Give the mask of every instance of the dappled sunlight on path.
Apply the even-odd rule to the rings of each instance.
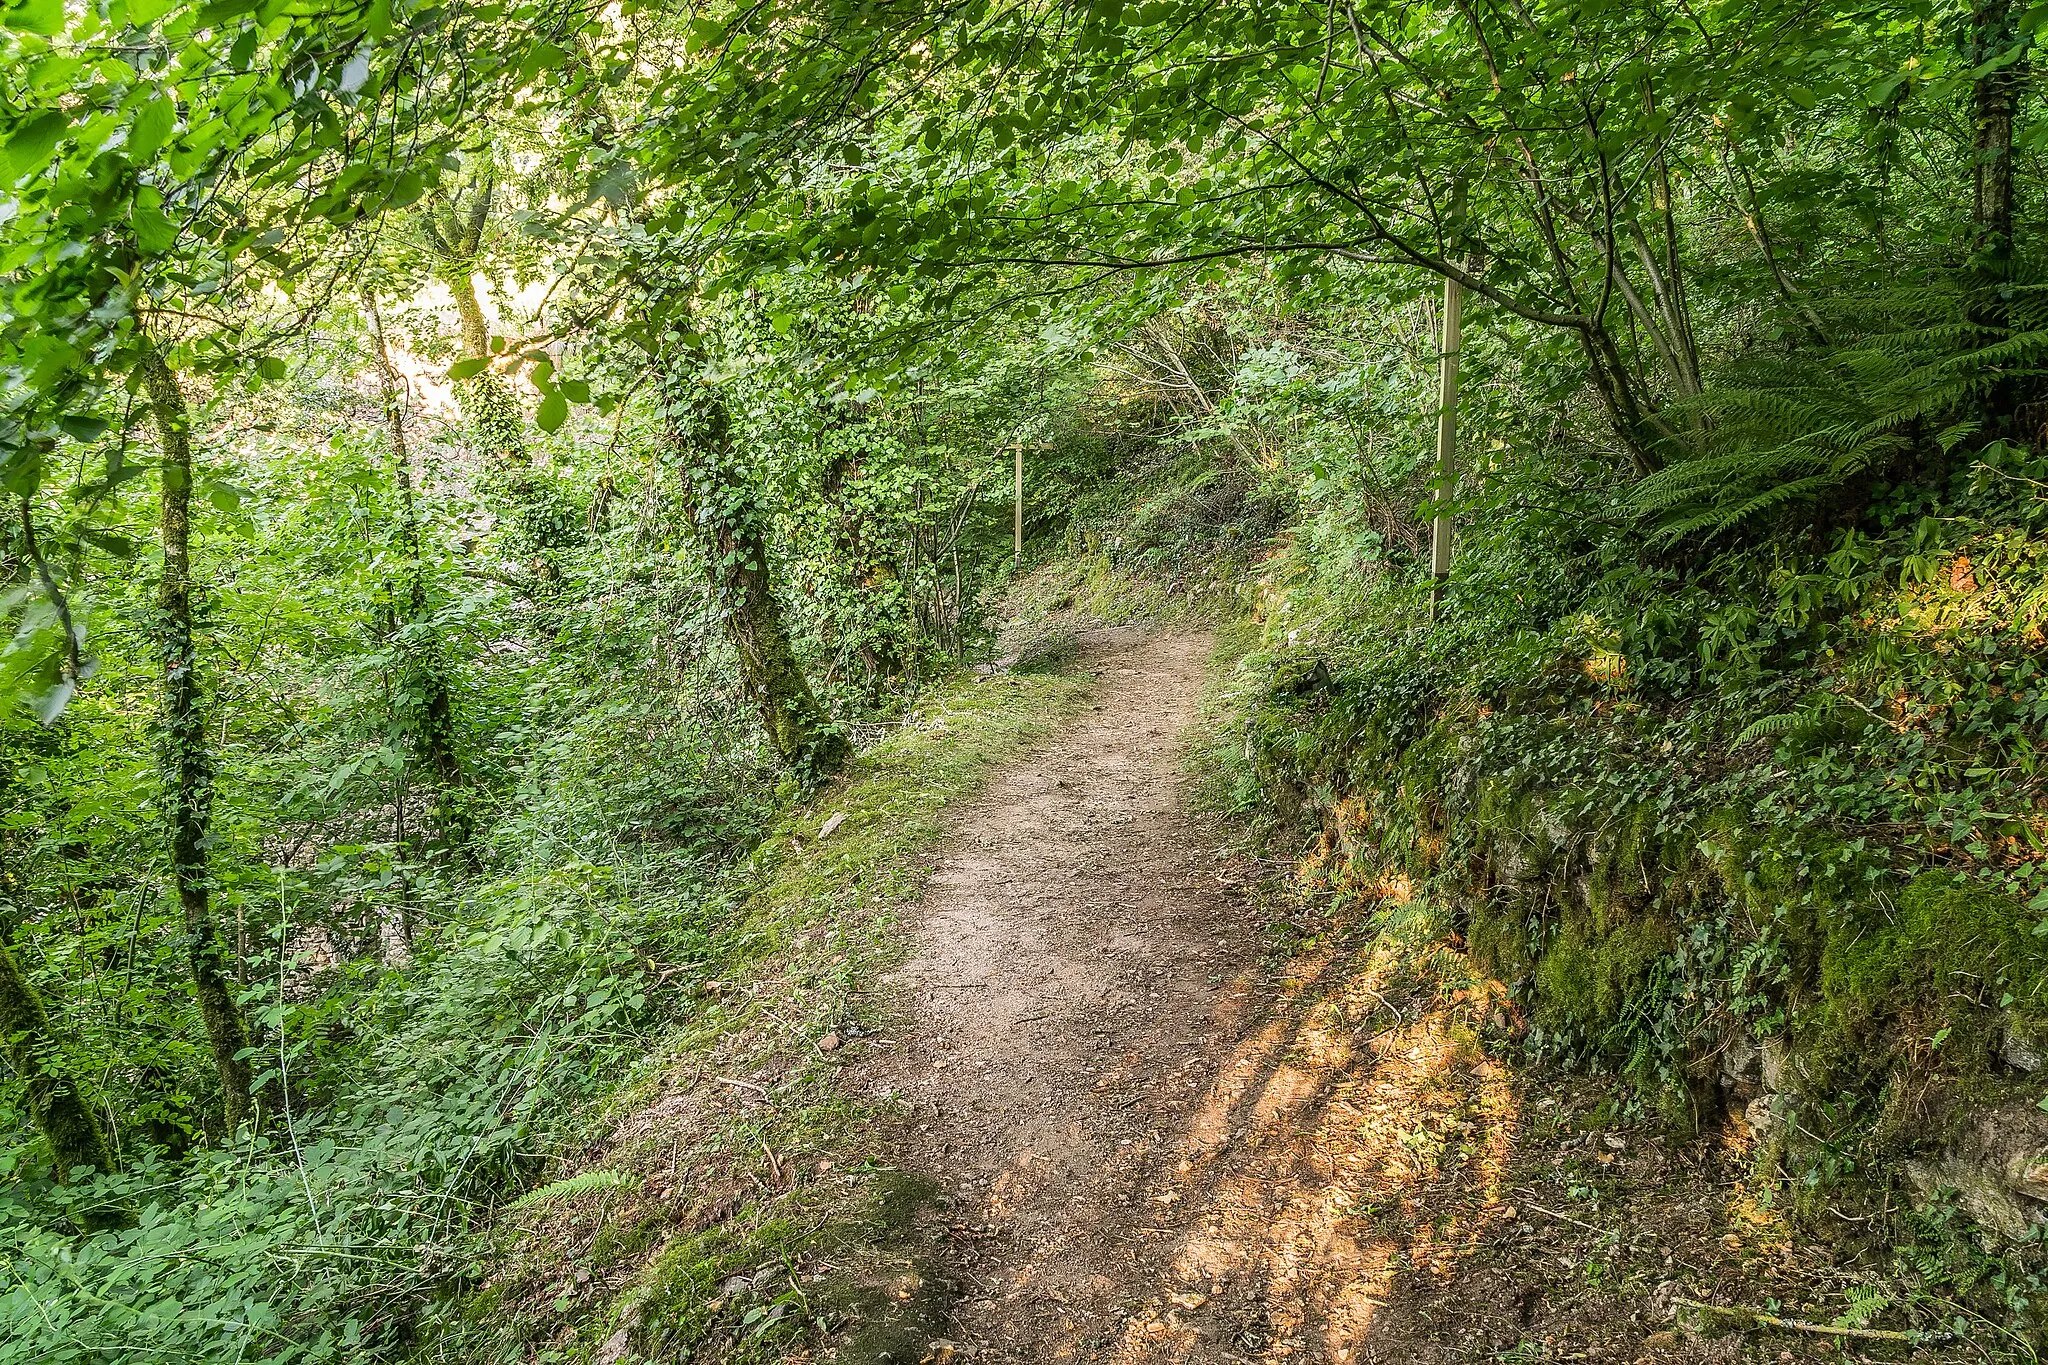
[[[1193,719],[1207,644],[1193,638],[1118,639],[1095,656],[1099,704],[964,811],[919,917],[917,953],[898,980],[909,1008],[892,1049],[863,1064],[855,1080],[903,1107],[902,1160],[944,1190],[945,1271],[958,1289],[953,1335],[932,1352],[1039,1361],[1401,1360],[1409,1294],[1455,1272],[1509,1217],[1502,1182],[1518,1128],[1517,1098],[1506,1073],[1480,1046],[1481,1030],[1507,1017],[1499,986],[1470,980],[1461,954],[1367,934],[1276,950],[1250,892],[1262,874],[1217,852],[1218,834],[1185,809],[1173,736]]]
[[[1149,1284],[1125,1286],[1145,1295],[1102,1358],[1135,1361],[1222,1358],[1369,1360],[1383,1357],[1373,1331],[1411,1277],[1448,1275],[1508,1215],[1501,1187],[1515,1131],[1515,1100],[1504,1071],[1478,1049],[1474,1022],[1491,1004],[1485,995],[1389,1000],[1397,986],[1394,954],[1385,949],[1358,954],[1340,951],[1295,966],[1266,1021],[1231,1048],[1176,1143],[1163,1144],[1159,1164],[1178,1156],[1146,1189],[1163,1245]]]

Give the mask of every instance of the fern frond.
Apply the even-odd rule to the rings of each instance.
[[[508,1212],[516,1212],[567,1201],[597,1190],[639,1187],[643,1182],[641,1177],[609,1170],[596,1169],[579,1173],[539,1187],[506,1206]]]
[[[1797,724],[1799,717],[1796,712],[1785,712],[1759,718],[1741,731],[1735,741],[1735,747],[1740,747],[1766,736],[1783,732]]]

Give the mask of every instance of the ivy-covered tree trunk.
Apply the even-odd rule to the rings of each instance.
[[[426,594],[405,413],[403,381],[390,360],[382,320],[374,295],[366,291],[364,296],[398,496],[401,579],[392,592],[391,649],[402,662],[404,694],[410,711],[408,733],[418,757],[437,785],[433,814],[436,832],[446,848],[465,850],[473,834],[465,791],[469,783],[455,741],[456,729],[452,694],[438,644],[426,622]]]
[[[2025,78],[2025,57],[2012,55],[2018,39],[2016,6],[2010,0],[1975,0],[1971,11],[1970,60],[1976,67],[1992,66],[1977,77],[1972,90],[1973,149],[1973,208],[1974,246],[1984,266],[2002,277],[2009,267],[2013,249],[2016,206],[2014,155],[2017,116]]]
[[[669,375],[665,393],[670,452],[680,475],[685,513],[695,525],[725,632],[738,657],[742,681],[777,755],[808,784],[819,781],[842,767],[852,748],[819,705],[795,653],[774,590],[765,523],[736,465],[729,409],[722,395],[694,375]]]
[[[494,184],[488,180],[475,188],[466,204],[454,203],[441,215],[428,214],[423,221],[426,235],[437,259],[436,275],[449,290],[457,311],[463,359],[490,360],[489,329],[476,287],[475,272],[494,200]],[[456,383],[457,398],[476,449],[491,471],[502,474],[523,469],[530,463],[521,415],[509,385],[502,376],[487,368]]]
[[[860,438],[864,431],[865,413],[857,413],[827,429],[840,448],[827,467],[822,482],[823,493],[836,512],[830,527],[830,544],[837,567],[848,587],[860,596],[877,619],[859,633],[857,651],[867,675],[869,701],[878,703],[886,686],[906,669],[903,645],[894,628],[900,618],[907,625],[901,571],[890,555],[876,546],[869,534],[868,513],[855,489],[862,473]]]
[[[229,1135],[250,1117],[252,1074],[247,1056],[250,1032],[236,1001],[229,949],[212,914],[207,848],[214,770],[207,742],[197,667],[190,546],[192,462],[189,410],[176,378],[159,351],[150,346],[142,361],[145,394],[162,446],[160,527],[163,562],[158,599],[157,643],[163,667],[161,763],[164,782],[173,880],[184,918],[192,983],[214,1057],[222,1093],[222,1121]]]
[[[0,1036],[9,1060],[26,1089],[30,1117],[49,1148],[58,1180],[67,1181],[74,1170],[86,1167],[105,1173],[113,1170],[108,1146],[84,1082],[68,1073],[56,1059],[51,1024],[42,1001],[4,944],[0,944]]]

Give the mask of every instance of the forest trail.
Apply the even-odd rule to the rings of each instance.
[[[1093,709],[1006,772],[962,815],[916,921],[916,954],[897,979],[909,1018],[895,1028],[902,1046],[863,1064],[865,1086],[898,1096],[907,1114],[895,1160],[940,1185],[944,1272],[958,1288],[950,1339],[931,1354],[1034,1361],[1406,1360],[1420,1357],[1402,1325],[1383,1321],[1389,1282],[1404,1265],[1446,1268],[1500,1212],[1497,1185],[1507,1145],[1507,1080],[1475,1047],[1460,1052],[1452,1015],[1383,1017],[1385,972],[1353,954],[1279,963],[1263,954],[1263,916],[1241,899],[1247,870],[1218,851],[1218,831],[1186,807],[1180,737],[1195,717],[1212,642],[1200,635],[1097,639],[1087,661],[1099,678]],[[1418,1157],[1411,1132],[1418,1106],[1462,1127]],[[1391,1209],[1406,1229],[1395,1239],[1373,1233],[1371,1219]],[[1519,1331],[1514,1286],[1502,1287],[1508,1343]],[[1353,1028],[1376,1017],[1388,1026],[1362,1050]]]
[[[954,1295],[950,1323],[922,1359],[1156,1365],[1441,1365],[1562,1359],[1692,1365],[1827,1358],[1827,1337],[1749,1341],[1673,1330],[1677,1301],[1802,1304],[1841,1273],[1746,1192],[1749,1145],[1736,1131],[1701,1142],[1670,1141],[1652,1124],[1613,1126],[1601,1084],[1519,1073],[1492,1054],[1521,1021],[1499,983],[1476,977],[1453,943],[1376,934],[1356,907],[1319,926],[1269,922],[1285,904],[1254,900],[1272,871],[1223,854],[1221,829],[1189,808],[1180,755],[1202,691],[1209,639],[1122,631],[1083,637],[1097,682],[1092,708],[1003,773],[961,814],[914,922],[915,954],[897,976],[896,1043],[852,1065],[855,1086],[900,1102],[892,1162],[932,1180],[942,1193],[925,1231],[939,1252],[922,1267]],[[1398,908],[1406,887],[1393,881],[1374,894]]]

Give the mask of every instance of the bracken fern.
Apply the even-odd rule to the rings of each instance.
[[[1837,300],[1829,309],[1835,342],[1735,360],[1703,395],[1672,404],[1665,412],[1679,429],[1668,464],[1636,485],[1632,499],[1666,543],[1701,534],[1712,536],[1813,508],[1862,480],[1965,442],[1982,430],[1984,409],[2000,387],[2048,373],[2048,284],[2032,271],[2010,283],[1992,288],[1954,277],[1908,284],[1877,296]]]

